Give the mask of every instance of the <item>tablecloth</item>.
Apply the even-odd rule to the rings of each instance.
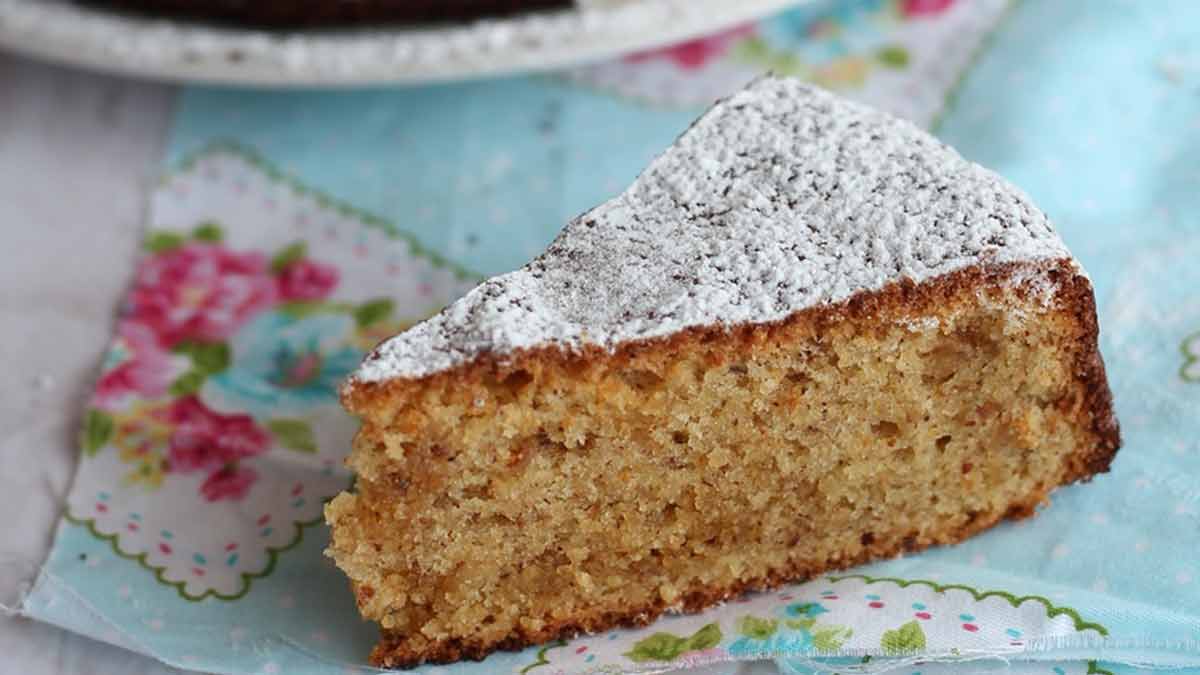
[[[1192,206],[1200,173],[1190,150],[1198,134],[1200,75],[1189,29],[1199,8],[1189,3],[1046,2],[1018,4],[961,83],[957,80],[993,21],[961,18],[1000,15],[1005,3],[865,2],[817,5],[677,48],[563,74],[396,91],[256,93],[193,88],[184,95],[172,134],[167,173],[150,206],[146,249],[85,422],[82,466],[51,556],[22,609],[31,615],[177,664],[227,673],[356,667],[371,641],[336,571],[321,559],[320,501],[347,484],[336,463],[354,426],[336,411],[331,387],[371,342],[426,315],[486,274],[509,269],[539,250],[568,217],[616,191],[714,96],[766,68],[802,75],[934,126],[944,139],[1023,186],[1046,209],[1093,278],[1100,302],[1104,349],[1128,444],[1106,477],[1058,492],[1052,505],[1034,520],[1002,526],[969,542],[752,597],[728,612],[667,619],[644,633],[613,632],[456,667],[453,672],[635,670],[662,670],[741,657],[772,656],[787,670],[868,671],[945,659],[1000,658],[1037,672],[1117,672],[1129,666],[1197,666],[1197,427],[1200,394],[1200,278],[1192,258],[1200,249]]]

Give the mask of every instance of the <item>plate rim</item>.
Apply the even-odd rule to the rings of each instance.
[[[659,47],[748,22],[810,0],[612,0],[561,10],[528,13],[509,18],[422,27],[271,31],[138,16],[78,5],[68,0],[0,0],[0,47],[38,59],[129,76],[180,82],[277,87],[310,87],[329,88],[392,84],[416,85],[566,68],[626,53]]]

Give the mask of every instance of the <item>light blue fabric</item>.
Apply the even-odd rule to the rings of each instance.
[[[302,411],[333,400],[344,373],[353,370],[362,359],[363,354],[353,349],[341,347],[337,341],[348,331],[345,326],[353,321],[345,315],[321,315],[298,319],[276,311],[256,318],[232,343],[235,366],[212,377],[206,385],[213,388],[213,398],[228,400],[231,408],[244,410],[263,418]],[[281,381],[289,385],[284,387],[277,386]]]
[[[418,236],[422,243],[476,271],[489,275],[511,270],[540,252],[566,221],[619,192],[708,106],[641,105],[572,81],[557,73],[403,89],[365,89],[332,95],[325,91],[257,93],[251,97],[239,89],[189,88],[183,94],[169,146],[169,162],[178,161],[217,139],[230,138],[249,144],[302,181],[388,219]],[[877,34],[869,12],[889,3],[885,0],[826,1],[809,3],[764,24],[762,31],[783,48],[812,51],[812,59],[830,58],[855,36]],[[807,48],[806,31],[817,20],[848,23],[847,36]]]
[[[1092,277],[1100,310],[1102,346],[1126,444],[1109,472],[1088,485],[1058,492],[1051,506],[1029,522],[1004,525],[964,544],[878,566],[883,573],[904,576],[930,566],[979,564],[1010,575],[1101,592],[1070,591],[1078,605],[1092,605],[1109,615],[1114,637],[1126,636],[1150,664],[1167,657],[1150,647],[1178,641],[1195,663],[1200,625],[1200,383],[1183,380],[1184,341],[1200,328],[1200,95],[1200,52],[1193,29],[1200,23],[1200,4],[1182,0],[1174,2],[1025,2],[1008,21],[970,75],[938,134],[968,157],[994,169],[1026,190],[1050,217]],[[971,579],[984,572],[961,570]]]
[[[1050,598],[1102,623],[1110,630],[1107,643],[1044,644],[1047,674],[1055,661],[1088,660],[1171,667],[1200,666],[1200,385],[1188,371],[1200,350],[1200,288],[1200,3],[1190,0],[1149,2],[1030,0],[1020,3],[968,75],[937,132],[945,141],[1024,188],[1047,213],[1092,277],[1101,316],[1102,345],[1126,443],[1108,475],[1056,492],[1052,504],[1031,520],[1006,524],[964,543],[865,568],[866,574],[998,588]],[[441,254],[485,275],[513,268],[544,247],[565,220],[619,190],[697,114],[694,109],[652,109],[578,87],[552,75],[392,91],[262,93],[190,88],[180,102],[167,162],[174,163],[217,138],[230,137],[254,147],[300,180],[390,220]],[[183,603],[172,588],[154,585],[146,571],[116,556],[82,527],[64,523],[47,568],[48,580],[30,595],[27,612],[105,640],[113,627],[143,626],[135,635],[146,650],[173,664],[258,673],[269,660],[282,672],[312,672],[313,663],[356,662],[369,650],[375,631],[358,621],[342,575],[328,564],[315,569],[300,562],[318,558],[326,534],[316,529],[240,602],[236,610],[247,618],[241,642],[229,649],[226,602],[211,600],[188,604],[186,635],[160,624]],[[275,603],[286,593],[294,597],[291,635],[321,634],[319,656],[309,643],[279,643],[253,621],[255,603]],[[493,657],[486,672],[498,672],[529,661],[528,653]],[[138,590],[137,603],[118,601],[111,589],[123,584]],[[1116,674],[1135,669],[1100,663]]]
[[[1195,256],[1200,250],[1200,80],[1193,70],[1191,82],[1169,74],[1177,61],[1200,66],[1192,29],[1200,18],[1200,5],[1186,1],[1151,3],[1087,3],[1029,2],[1011,19],[970,77],[939,135],[970,158],[995,169],[1026,190],[1051,217],[1066,241],[1091,274],[1100,308],[1103,348],[1126,442],[1109,475],[1098,477],[1091,487],[1062,491],[1052,507],[1024,526],[1004,526],[997,534],[925,556],[932,562],[967,562],[983,554],[989,567],[1055,582],[1105,586],[1107,596],[1193,614],[1200,605],[1200,562],[1194,554],[1200,548],[1200,386],[1180,379],[1183,341],[1200,327],[1200,267]],[[1056,545],[1068,554],[1053,556]]]
[[[248,97],[236,90],[188,89],[183,95],[170,145],[170,161],[176,161],[221,137],[248,143],[289,173],[365,210],[382,214],[440,253],[484,275],[512,270],[540,251],[567,219],[615,194],[695,117],[696,110],[649,110],[600,93],[590,92],[549,75],[396,90],[363,90],[331,97],[327,92],[263,93]]]

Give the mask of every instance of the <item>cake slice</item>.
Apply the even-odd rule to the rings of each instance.
[[[1056,487],[1105,471],[1120,443],[1100,354],[1092,286],[1041,212],[1016,188],[903,121],[789,79],[767,78],[715,106],[644,172],[626,192],[569,223],[544,254],[515,272],[490,279],[431,319],[379,346],[344,386],[343,404],[363,421],[348,463],[358,476],[356,491],[338,496],[326,509],[333,535],[329,553],[350,578],[362,614],[382,627],[372,662],[385,667],[451,661],[622,625],[648,623],[665,611],[697,611],[750,589],[762,589],[897,553],[959,541],[1004,519],[1030,516]]]

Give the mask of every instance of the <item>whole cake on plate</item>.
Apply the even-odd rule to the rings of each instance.
[[[107,4],[143,12],[265,26],[321,26],[389,22],[414,22],[460,20],[538,10],[568,7],[572,0],[324,0],[299,2],[295,0],[90,0],[97,4]]]
[[[383,631],[371,660],[382,667],[471,658],[586,631],[650,622],[665,611],[696,611],[742,593],[937,544],[954,543],[1006,519],[1031,516],[1055,488],[1106,471],[1120,443],[1100,354],[1092,286],[1042,213],[1018,189],[906,122],[793,80],[766,78],[713,107],[619,196],[570,222],[543,254],[519,270],[490,279],[433,318],[379,345],[342,389],[343,403],[363,420],[350,459],[358,485],[328,504],[332,556],[351,581],[359,609]]]

